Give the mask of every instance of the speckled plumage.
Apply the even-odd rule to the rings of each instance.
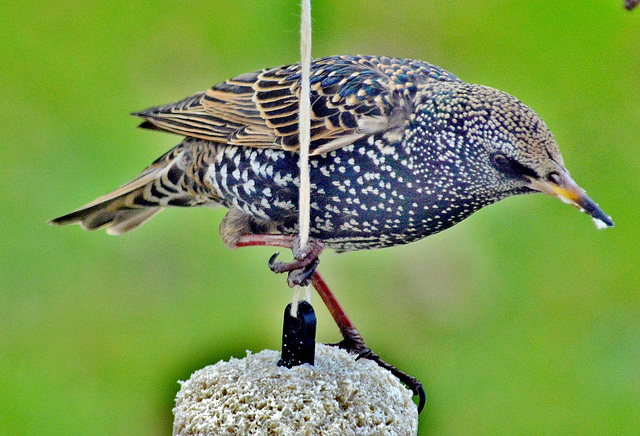
[[[483,86],[467,84],[445,70],[425,62],[403,59],[360,56],[334,56],[313,61],[311,74],[312,108],[310,157],[311,186],[311,236],[340,251],[385,247],[411,242],[450,227],[482,207],[511,195],[540,191],[563,198],[608,224],[610,220],[572,181],[553,137],[542,120],[527,106],[506,93]],[[221,236],[230,247],[243,233],[297,233],[298,175],[298,130],[297,119],[300,72],[298,64],[244,74],[179,102],[135,113],[146,120],[141,127],[165,130],[186,136],[185,140],[155,162],[132,182],[76,211],[52,221],[56,224],[80,223],[85,229],[104,228],[117,235],[135,228],[167,206],[224,206],[230,209],[221,226]]]

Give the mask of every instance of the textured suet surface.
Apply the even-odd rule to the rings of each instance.
[[[340,251],[385,247],[411,242],[453,226],[482,207],[509,196],[538,191],[548,193],[586,211],[602,225],[614,224],[570,177],[553,135],[535,112],[514,97],[489,87],[465,83],[449,72],[423,61],[367,56],[334,56],[313,61],[311,74],[312,106],[310,160],[311,182],[311,236]],[[250,233],[297,233],[298,165],[298,106],[300,71],[298,64],[243,74],[181,101],[135,113],[145,119],[141,126],[185,135],[184,141],[161,157],[133,181],[77,211],[52,221],[56,224],[80,223],[85,229],[104,228],[116,235],[133,229],[167,206],[223,206],[230,209],[221,226],[221,236],[231,247],[240,235]]]
[[[173,434],[183,436],[223,434],[326,435],[411,435],[417,434],[418,414],[409,391],[394,377],[374,363],[365,359],[356,361],[351,354],[336,347],[316,344],[316,364],[297,366],[290,369],[276,366],[281,353],[269,350],[209,366],[194,373],[182,386],[176,397]]]

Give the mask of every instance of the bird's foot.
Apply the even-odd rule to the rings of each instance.
[[[389,371],[395,376],[411,390],[413,394],[419,397],[418,414],[422,411],[426,402],[426,395],[422,383],[416,378],[400,370],[381,359],[377,354],[367,347],[361,335],[357,331],[353,331],[345,335],[345,339],[337,344],[332,344],[353,354],[357,355],[356,360],[363,358],[373,361],[381,367]]]
[[[320,240],[309,239],[305,247],[300,247],[299,238],[296,237],[291,248],[294,256],[294,261],[290,262],[282,262],[276,260],[279,254],[277,251],[269,260],[268,265],[271,270],[276,273],[281,273],[288,272],[288,283],[290,287],[298,286],[307,286],[315,273],[319,260],[319,255],[324,248],[324,244]]]

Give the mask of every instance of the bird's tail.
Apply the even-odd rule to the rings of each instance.
[[[52,220],[48,223],[55,225],[80,224],[83,229],[87,230],[106,229],[107,233],[114,235],[119,235],[137,228],[168,206],[194,206],[202,203],[185,182],[185,167],[190,158],[184,154],[189,152],[179,145],[160,158],[133,180],[114,191],[97,199],[75,211]]]

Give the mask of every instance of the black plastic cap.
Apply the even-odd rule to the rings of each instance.
[[[311,305],[305,301],[298,302],[297,318],[291,317],[291,304],[287,305],[284,315],[281,358],[277,365],[289,368],[306,363],[314,365],[315,353],[316,319],[315,313]]]

